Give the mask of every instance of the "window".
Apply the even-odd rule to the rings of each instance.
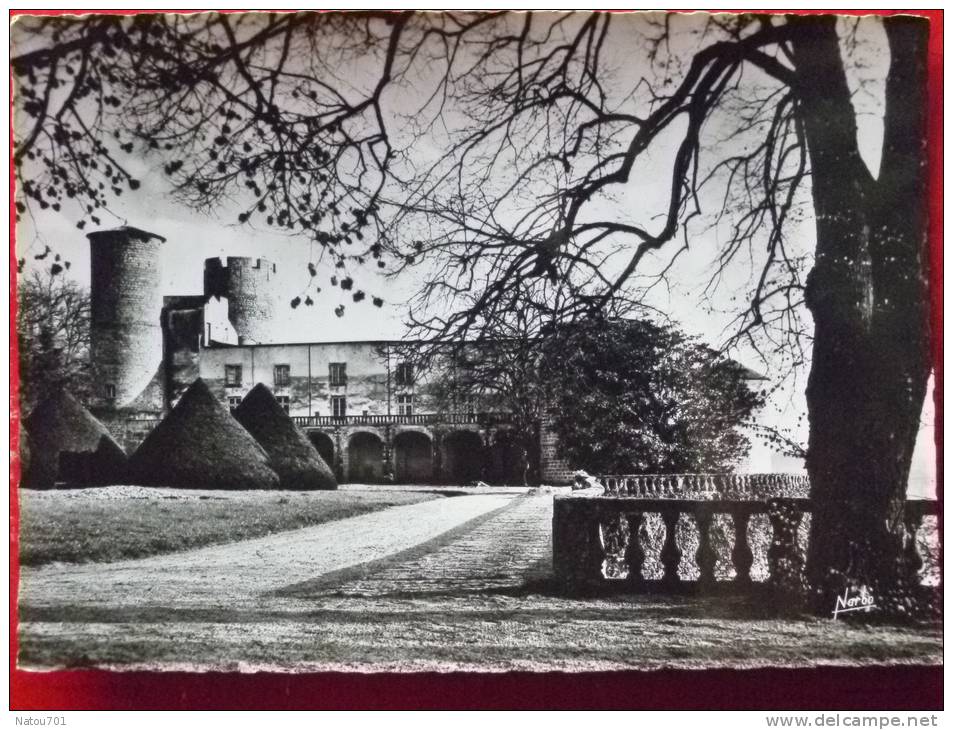
[[[290,413],[290,397],[286,395],[276,395],[276,400],[286,413]]]
[[[346,368],[346,363],[329,363],[329,373],[330,385],[335,386],[345,385],[347,381]]]
[[[476,411],[475,408],[475,400],[472,394],[461,396],[459,403],[461,412],[470,415],[474,415]]]
[[[113,384],[105,384],[105,397],[108,399],[116,399],[116,386]]]
[[[413,385],[414,379],[413,364],[406,362],[402,362],[397,365],[396,372],[396,385],[401,386],[406,386]]]
[[[242,365],[228,364],[225,367],[225,385],[231,387],[241,386],[242,382]]]
[[[228,396],[228,405],[231,412],[234,412],[242,402],[242,396]]]
[[[345,417],[347,408],[345,396],[331,396],[331,413],[333,417]]]
[[[274,366],[274,386],[276,389],[281,388],[286,388],[290,386],[290,365],[286,364],[279,364]]]
[[[411,394],[397,395],[397,407],[398,415],[406,415],[408,416],[413,415],[413,402],[414,396]]]

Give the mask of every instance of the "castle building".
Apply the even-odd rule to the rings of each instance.
[[[491,411],[492,403],[469,400],[450,410],[435,397],[432,375],[418,372],[402,355],[407,343],[387,341],[277,343],[269,341],[275,317],[280,315],[274,283],[276,265],[262,258],[232,257],[205,260],[203,294],[191,296],[165,296],[159,291],[162,237],[129,226],[90,234],[92,314],[90,352],[97,391],[89,407],[131,453],[198,376],[232,409],[258,382],[264,383],[309,437],[342,482],[370,482],[392,480],[403,483],[522,483],[523,462],[507,413]],[[571,478],[570,466],[558,457],[554,437],[542,423],[536,453],[530,455],[544,483],[567,483]]]
[[[91,322],[90,353],[95,391],[88,406],[130,455],[198,377],[203,379],[223,403],[234,409],[257,383],[264,383],[311,440],[341,482],[379,482],[464,484],[480,480],[493,484],[522,484],[526,459],[543,484],[565,484],[572,480],[572,468],[561,456],[555,435],[544,420],[537,426],[533,451],[524,458],[510,416],[484,394],[449,404],[437,398],[439,374],[417,371],[404,354],[411,343],[396,341],[315,342],[285,343],[271,341],[276,318],[282,316],[275,284],[277,266],[263,258],[244,257],[210,258],[205,261],[202,294],[169,297],[160,290],[163,237],[130,226],[88,234],[91,252]],[[745,472],[778,472],[778,454],[754,440]],[[802,470],[799,464],[785,464],[781,470]]]

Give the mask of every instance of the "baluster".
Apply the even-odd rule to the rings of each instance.
[[[749,587],[752,583],[750,572],[753,562],[753,556],[747,537],[750,514],[742,505],[735,505],[732,511],[735,533],[734,543],[731,556],[736,575],[735,581],[742,587]]]
[[[588,525],[589,547],[585,561],[585,573],[584,582],[590,586],[601,584],[603,580],[602,570],[606,555],[606,549],[601,515],[593,512]]]
[[[670,587],[675,587],[681,582],[678,574],[678,569],[681,561],[682,553],[677,543],[676,534],[676,527],[678,520],[679,514],[678,509],[666,508],[661,513],[666,533],[664,543],[660,553],[660,560],[664,569],[663,582]]]
[[[642,512],[634,512],[626,515],[629,527],[629,542],[624,556],[629,569],[629,581],[636,588],[641,588],[644,583],[642,570],[646,554],[641,545],[640,536],[641,527],[643,523],[644,516]]]
[[[919,575],[924,563],[923,559],[919,552],[917,536],[923,519],[923,513],[918,509],[912,509],[915,505],[908,503],[904,516],[904,523],[908,533],[908,540],[905,550],[905,557],[910,574],[913,579],[919,582]]]
[[[713,515],[708,505],[700,504],[696,510],[695,515],[696,523],[699,536],[699,546],[696,552],[696,562],[700,571],[699,584],[703,586],[711,586],[715,581],[714,571],[717,556],[711,544],[711,528]]]
[[[775,498],[768,501],[768,514],[772,527],[773,535],[768,554],[769,569],[770,573],[769,580],[777,588],[785,592],[800,592],[804,587],[803,562],[797,542],[799,525],[803,514],[794,503],[782,498]]]

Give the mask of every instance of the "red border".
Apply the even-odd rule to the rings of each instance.
[[[541,709],[837,709],[942,710],[942,667],[824,668],[805,670],[675,671],[574,674],[348,674],[254,674],[118,673],[96,670],[35,673],[16,668],[19,507],[17,497],[20,416],[17,403],[18,365],[16,338],[16,274],[12,110],[11,105],[10,232],[10,443],[11,447],[10,514],[10,708],[18,710],[80,709],[460,709],[536,708]],[[769,13],[916,14],[931,21],[928,55],[931,279],[933,312],[938,499],[942,500],[942,396],[943,390],[942,295],[942,92],[943,10],[837,10],[765,10]],[[197,10],[11,10],[10,15],[47,14],[175,12],[193,13]]]

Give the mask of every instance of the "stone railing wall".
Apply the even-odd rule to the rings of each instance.
[[[757,585],[798,590],[803,586],[807,524],[812,503],[805,496],[741,497],[732,494],[720,495],[709,490],[711,482],[688,478],[654,483],[650,477],[605,477],[606,495],[593,494],[594,489],[554,498],[553,557],[556,578],[569,593],[614,587],[636,592],[677,592],[685,590],[750,590]],[[801,478],[766,480],[767,474],[731,482],[739,491],[752,490],[803,488]],[[936,501],[912,500],[907,503],[907,527],[917,535],[925,516],[939,514]],[[765,553],[766,569],[754,576],[753,534]],[[627,489],[652,489],[669,487],[669,494],[649,498],[629,495]],[[919,570],[923,565],[923,557],[914,539],[908,557]],[[694,528],[693,538],[687,539],[686,522]],[[647,569],[650,556],[655,570]],[[681,487],[681,497],[673,491]]]
[[[789,474],[667,474],[663,475],[611,475],[599,477],[606,496],[655,498],[678,497],[690,497],[700,499],[731,498],[744,499],[764,499],[772,497],[808,497],[810,483],[806,475]]]
[[[292,420],[300,427],[319,427],[369,425],[374,426],[397,425],[419,425],[423,426],[472,424],[487,425],[507,424],[511,419],[511,415],[504,413],[479,412],[481,413],[431,413],[375,415],[317,416],[292,416]]]

